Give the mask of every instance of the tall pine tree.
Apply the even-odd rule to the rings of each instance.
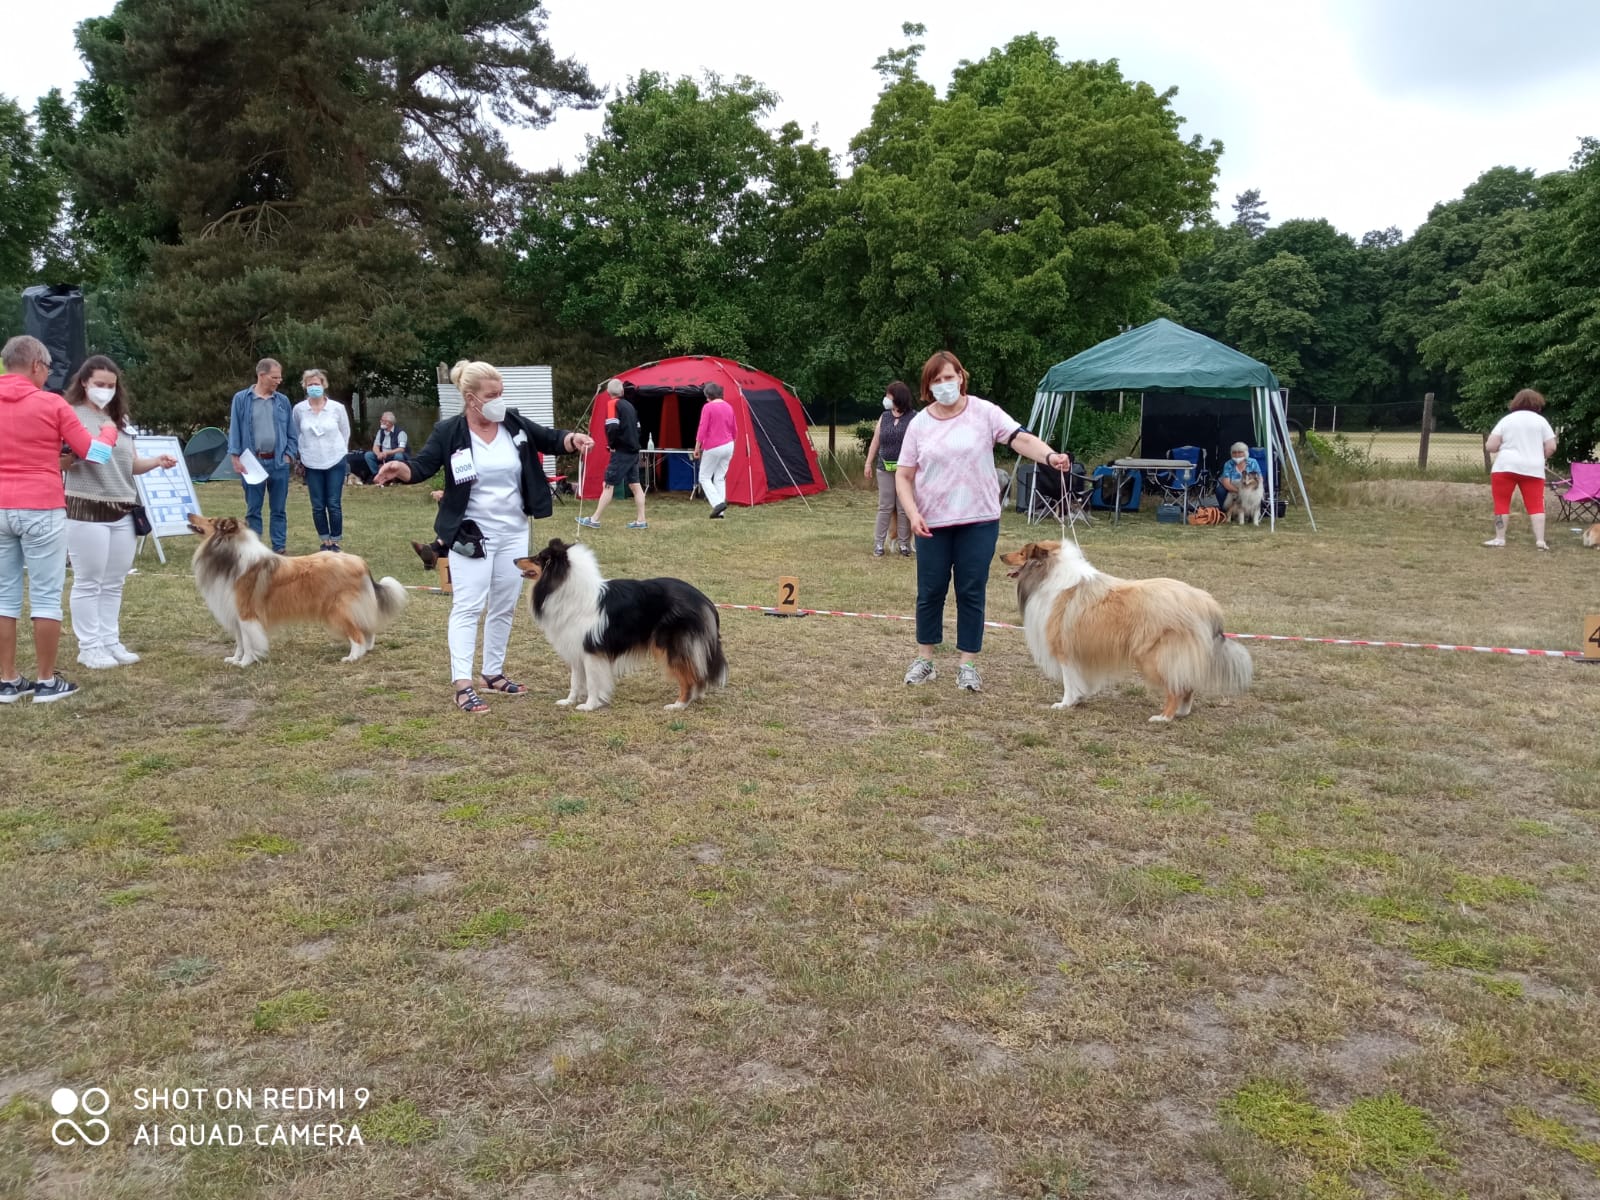
[[[77,40],[93,74],[80,95],[79,122],[59,151],[73,175],[77,212],[110,243],[136,280],[127,296],[126,327],[142,357],[141,413],[177,426],[216,420],[259,356],[272,353],[292,372],[314,364],[331,372],[336,389],[413,389],[425,383],[430,362],[467,352],[488,355],[518,335],[500,292],[504,262],[495,240],[509,228],[529,185],[509,159],[500,125],[542,126],[563,105],[588,105],[598,97],[582,66],[557,57],[543,37],[542,10],[533,0],[465,0],[447,5],[406,0],[374,5],[355,0],[122,0],[110,16],[80,25]]]

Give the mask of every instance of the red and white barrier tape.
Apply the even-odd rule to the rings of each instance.
[[[1483,646],[1436,643],[1417,643],[1387,640],[1361,639],[1243,633],[1225,633],[1226,637],[1237,640],[1254,640],[1359,647],[1425,649],[1444,651],[1462,651],[1513,656],[1567,659],[1581,659],[1585,657],[1581,651]],[[912,615],[855,612],[839,610],[795,609],[799,614],[915,622]],[[719,609],[776,613],[781,611],[771,606],[717,603]],[[983,625],[988,628],[1023,631],[1022,625],[986,620]],[[439,594],[445,594],[438,586],[402,585],[407,590]],[[146,572],[174,578],[189,578],[175,573]]]
[[[1579,659],[1584,657],[1581,651],[1495,647],[1433,643],[1415,643],[1395,641],[1245,633],[1225,633],[1226,638],[1240,640],[1257,640],[1347,646],[1469,651],[1517,656]],[[836,610],[797,609],[796,613],[912,622],[916,619],[911,615],[852,612]],[[717,608],[775,613],[780,611],[770,606],[718,604]],[[984,627],[1020,631],[1024,628],[1019,625],[994,621],[984,621]]]

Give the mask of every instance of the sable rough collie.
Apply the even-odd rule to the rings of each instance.
[[[678,700],[664,707],[674,711],[701,697],[709,686],[723,687],[726,682],[727,666],[721,643],[719,617],[713,602],[693,586],[676,578],[605,580],[590,548],[553,539],[538,555],[515,560],[524,576],[535,581],[528,600],[532,616],[572,674],[569,695],[556,702],[590,712],[610,703],[616,679],[654,655],[679,685]]]
[[[1150,684],[1165,690],[1165,707],[1149,721],[1162,724],[1191,713],[1194,692],[1241,693],[1251,682],[1254,665],[1243,647],[1224,638],[1221,609],[1211,594],[1174,579],[1123,580],[1096,571],[1075,545],[1052,542],[1032,543],[1000,557],[1017,581],[1019,605],[1030,652],[1046,676],[1063,684],[1063,698],[1051,707],[1068,708],[1135,670]]]
[[[1242,477],[1238,492],[1230,494],[1227,499],[1230,524],[1233,517],[1236,516],[1242,526],[1248,517],[1255,526],[1260,524],[1264,492],[1262,477],[1258,472],[1249,471]]]
[[[349,638],[351,651],[341,662],[356,662],[372,648],[377,628],[406,605],[407,593],[391,576],[374,582],[363,559],[353,555],[326,553],[291,557],[273,553],[244,522],[228,517],[214,519],[187,513],[187,526],[202,539],[192,559],[196,583],[213,616],[236,640],[236,649],[224,661],[244,668],[268,655],[268,629],[286,622],[316,622]]]
[[[1590,548],[1600,547],[1600,522],[1590,526],[1585,530],[1582,537],[1583,545]]]

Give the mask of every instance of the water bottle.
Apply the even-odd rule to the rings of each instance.
[[[653,437],[653,432],[647,436],[647,450],[653,452],[655,448]]]

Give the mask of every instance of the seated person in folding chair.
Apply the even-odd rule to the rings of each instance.
[[[1236,442],[1230,448],[1230,456],[1224,467],[1218,486],[1226,493],[1222,498],[1224,509],[1231,509],[1236,502],[1238,494],[1247,477],[1253,475],[1260,476],[1260,464],[1250,457],[1248,446],[1241,442]]]

